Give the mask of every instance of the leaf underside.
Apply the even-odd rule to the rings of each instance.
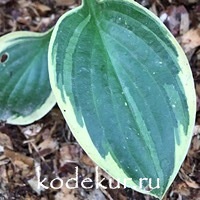
[[[88,1],[83,2],[82,6],[64,15],[58,22],[55,28],[50,42],[49,55],[49,69],[52,88],[62,112],[74,135],[83,148],[93,160],[113,177],[124,184],[124,179],[131,177],[132,181],[127,181],[127,186],[131,187],[138,191],[161,198],[169,187],[176,175],[187,152],[191,139],[195,113],[195,95],[192,77],[186,57],[174,38],[155,16],[134,2],[109,0],[99,1]],[[149,183],[144,181],[141,189],[140,178],[152,178],[152,187],[156,185],[156,179],[160,178],[160,188],[149,191]]]
[[[0,120],[5,121],[11,124],[21,124],[23,125],[31,123],[39,119],[45,115],[55,104],[55,99],[52,92],[49,80],[47,56],[48,52],[48,47],[51,34],[52,31],[44,34],[20,31],[20,32],[11,33],[7,35],[0,38],[0,59],[1,57],[0,66]]]

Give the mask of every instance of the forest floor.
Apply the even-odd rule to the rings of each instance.
[[[86,177],[94,179],[95,175],[95,165],[85,153],[76,141],[67,126],[57,106],[55,106],[49,114],[40,120],[28,126],[17,126],[0,123],[0,196],[0,200],[24,200],[60,200],[64,199],[75,200],[153,200],[154,198],[147,195],[143,195],[130,189],[121,187],[115,190],[99,188],[86,189],[79,187],[76,189],[68,189],[65,187],[59,190],[51,189],[37,189],[37,178],[52,180],[57,176],[68,179],[74,177],[76,173],[75,168],[77,165],[79,169],[78,176],[78,184]],[[164,198],[164,200],[200,200],[200,97],[200,0],[142,0],[138,2],[152,11],[161,19],[180,43],[188,57],[194,77],[197,96],[197,114],[192,143],[186,158],[176,178]],[[43,32],[53,26],[61,15],[67,11],[79,5],[81,1],[71,0],[0,0],[0,36],[13,31],[24,30]],[[105,178],[103,185],[108,186],[109,177],[103,170],[99,169],[100,178]],[[4,152],[1,151],[4,146]]]

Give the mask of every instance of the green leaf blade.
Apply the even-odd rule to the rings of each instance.
[[[175,177],[182,162],[189,146],[192,135],[192,127],[194,123],[195,103],[195,96],[192,78],[187,59],[175,40],[162,24],[150,13],[136,4],[125,1],[102,1],[98,3],[86,1],[83,6],[60,19],[55,29],[50,45],[49,60],[50,66],[49,70],[52,87],[65,118],[77,140],[92,159],[112,176],[123,184],[124,179],[129,178],[133,180],[126,185],[144,193],[149,193],[160,198],[162,197]],[[149,192],[144,188],[140,188],[140,178],[152,178],[154,184],[156,179],[160,178],[160,188]],[[76,28],[69,36],[66,32],[72,21],[76,24]]]
[[[0,63],[0,119],[8,123],[13,124],[19,124],[23,125],[31,123],[39,119],[45,115],[55,104],[55,99],[52,93],[48,75],[47,51],[50,38],[52,31],[43,34],[39,33],[25,32],[20,32],[7,34],[7,35],[0,38],[0,45],[1,43],[0,54],[2,56],[7,55],[7,60]]]

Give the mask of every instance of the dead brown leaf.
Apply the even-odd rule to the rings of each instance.
[[[62,166],[67,163],[69,162],[73,162],[71,161],[75,162],[79,160],[79,150],[80,150],[78,146],[77,148],[77,145],[68,144],[64,144],[60,149],[60,165]]]
[[[191,29],[181,37],[181,44],[185,52],[188,53],[199,46],[200,46],[200,28],[196,28],[198,29]]]
[[[0,167],[1,165],[5,165],[10,162],[9,161],[9,160],[5,155],[1,155],[0,158]]]
[[[0,180],[0,187],[1,185],[0,190],[0,194],[3,194],[6,199],[7,197],[6,193],[7,191],[7,186],[9,182],[7,176],[7,170],[5,164],[4,166],[0,166],[0,175],[1,173]]]
[[[177,183],[176,187],[177,188],[173,191],[181,195],[187,196],[191,196],[189,195],[191,194],[189,188],[186,183],[182,182],[181,183]]]
[[[13,146],[9,136],[7,136],[7,135],[0,132],[0,146],[10,148],[8,149],[13,149]]]
[[[179,173],[179,177],[190,187],[196,189],[200,188],[200,185],[193,180],[187,175],[183,169],[182,167]]]
[[[73,0],[55,0],[57,5],[60,6],[68,6],[72,5],[77,1]]]
[[[35,123],[36,124],[27,125],[29,126],[21,127],[21,130],[23,134],[24,134],[26,138],[30,138],[29,137],[37,135],[42,130],[43,124]]]
[[[7,148],[5,148],[4,151],[4,155],[10,159],[13,163],[14,164],[18,165],[17,166],[21,168],[23,166],[21,165],[25,165],[29,167],[29,168],[33,168],[34,164],[34,160],[31,158],[22,154],[11,150]]]
[[[195,86],[197,96],[200,98],[200,83],[196,83]]]
[[[51,138],[47,138],[47,139],[43,141],[43,142],[38,145],[38,148],[37,146],[40,156],[44,157],[54,152],[58,149],[58,142],[55,140]]]
[[[195,136],[196,135],[200,134],[200,125],[195,125],[193,132]]]
[[[198,136],[195,136],[192,142],[192,150],[195,154],[196,153],[200,152],[200,140]],[[194,155],[193,154],[193,156],[194,156]]]
[[[81,159],[80,157],[80,162],[81,162],[87,166],[94,167],[96,166],[92,160],[85,154],[82,154]]]
[[[49,6],[36,2],[37,3],[33,4],[36,9],[39,10],[40,13],[43,14],[51,10],[51,8]]]
[[[172,33],[174,35],[183,34],[189,30],[189,26],[190,22],[189,19],[189,15],[186,9],[183,5],[179,6],[171,6],[167,7],[167,9],[161,13],[160,17],[161,21],[163,21]]]

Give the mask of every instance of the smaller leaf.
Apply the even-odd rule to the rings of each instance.
[[[49,81],[48,72],[47,54],[48,50],[49,41],[51,36],[52,31],[44,33],[36,33],[24,31],[18,31],[20,32],[10,33],[0,38],[0,120],[5,121],[11,124],[16,124],[23,125],[31,123],[39,119],[45,115],[55,104],[55,99],[52,93]]]

